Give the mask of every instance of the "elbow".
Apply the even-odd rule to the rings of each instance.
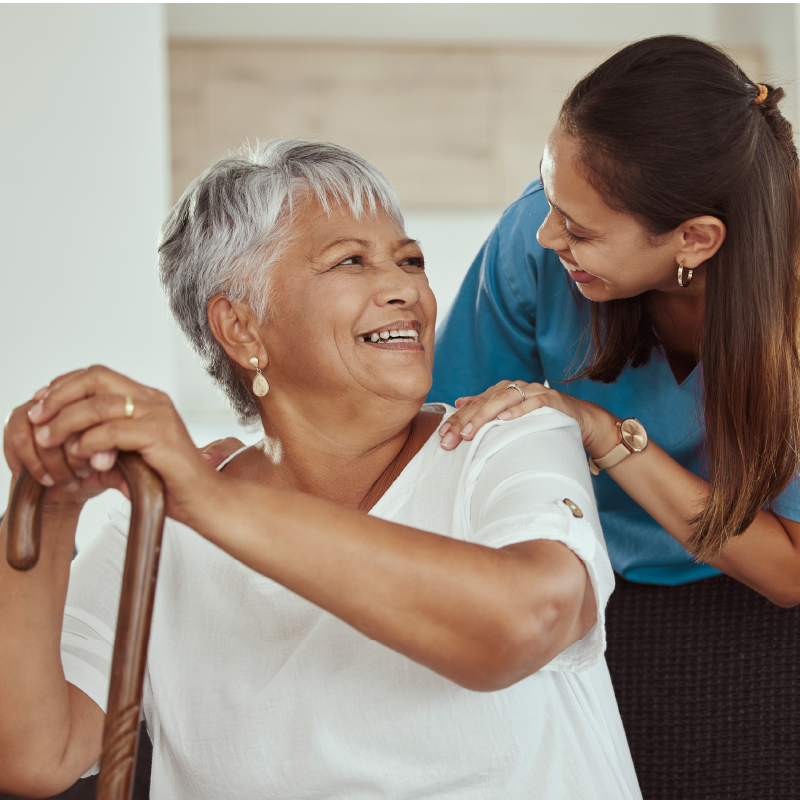
[[[550,661],[571,643],[563,633],[570,627],[569,615],[565,614],[563,605],[555,600],[541,604],[533,614],[529,609],[517,614],[506,612],[502,620],[493,626],[493,635],[483,640],[468,672],[453,678],[456,683],[464,688],[478,692],[492,692],[506,689],[533,674]]]
[[[800,573],[788,570],[781,574],[774,574],[770,576],[769,581],[766,585],[760,582],[743,581],[747,586],[760,594],[773,604],[784,609],[790,609],[800,605]]]
[[[64,792],[72,786],[85,770],[77,774],[72,770],[64,769],[63,760],[53,756],[53,750],[46,748],[37,748],[36,744],[41,742],[45,737],[38,737],[40,742],[28,741],[19,746],[0,748],[4,757],[0,759],[0,798],[8,795],[25,798],[51,798]]]
[[[800,606],[800,584],[792,584],[794,585],[783,587],[771,587],[769,592],[763,594],[773,604],[783,609],[791,609]]]
[[[532,675],[589,632],[597,621],[597,609],[593,587],[583,564],[571,555],[568,564],[569,569],[553,570],[537,582],[536,589],[532,594],[519,584],[509,583],[508,591],[495,598],[494,608],[472,640],[473,658],[462,660],[460,664],[469,663],[469,668],[452,679],[461,686],[474,691],[489,692],[505,689]]]
[[[69,786],[52,780],[45,776],[39,775],[26,775],[16,774],[11,770],[1,770],[3,774],[0,780],[0,792],[16,797],[27,798],[50,798],[66,790]]]

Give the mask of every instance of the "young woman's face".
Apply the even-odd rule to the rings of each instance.
[[[541,175],[550,210],[537,235],[540,245],[554,250],[583,295],[594,302],[632,297],[649,290],[678,291],[676,254],[680,247],[680,233],[668,234],[653,244],[633,216],[610,209],[581,172],[574,138],[556,127],[548,140],[541,166]]]

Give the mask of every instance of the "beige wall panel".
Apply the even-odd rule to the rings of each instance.
[[[526,183],[538,176],[539,164],[547,138],[556,121],[560,107],[573,84],[611,53],[598,50],[576,49],[547,50],[543,48],[538,52],[530,50],[509,50],[496,52],[496,61],[501,103],[500,122],[498,136],[501,143],[500,160],[497,166],[503,203],[508,202],[519,194]]]
[[[497,150],[488,54],[453,49],[322,46],[172,46],[174,193],[178,195],[205,164],[244,141],[279,135],[329,140],[351,147],[384,170],[407,207],[486,207],[497,203],[494,170]]]
[[[173,193],[176,198],[207,164],[242,142],[283,135],[332,141],[352,148],[384,170],[407,209],[474,209],[504,206],[518,196],[524,184],[537,175],[539,159],[563,99],[574,82],[609,55],[611,50],[598,48],[394,46],[327,44],[173,42],[170,47],[173,173]],[[736,52],[749,74],[762,74],[761,60],[756,50]]]
[[[188,53],[180,49],[171,49],[169,57],[170,105],[172,168],[172,191],[174,199],[177,199],[189,183],[207,164],[211,159],[202,160],[202,147],[199,140],[204,136],[204,122],[201,111],[202,107],[201,87],[205,84],[205,50]]]

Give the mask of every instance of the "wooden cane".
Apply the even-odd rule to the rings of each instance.
[[[132,509],[112,663],[108,704],[97,788],[97,800],[131,800],[138,746],[139,722],[144,677],[165,511],[164,488],[160,477],[146,465],[138,454],[120,452],[117,462],[130,488]],[[12,568],[30,570],[39,559],[42,509],[46,489],[23,470],[14,489],[8,511],[8,560]]]

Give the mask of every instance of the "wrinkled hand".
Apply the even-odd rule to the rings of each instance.
[[[45,504],[46,510],[71,507],[78,512],[87,500],[112,486],[110,474],[96,472],[88,461],[69,452],[69,448],[77,437],[70,437],[61,447],[47,448],[40,446],[35,437],[38,428],[29,417],[30,412],[43,398],[49,389],[78,373],[68,373],[37,392],[33,399],[14,409],[5,421],[3,445],[5,457],[15,482],[24,466],[39,483],[48,488]]]
[[[194,445],[170,398],[162,392],[142,385],[105,367],[94,366],[59,377],[27,403],[15,410],[8,421],[4,443],[7,460],[15,476],[24,465],[41,484],[55,487],[49,492],[46,503],[79,505],[106,488],[118,488],[128,495],[126,482],[115,465],[117,450],[135,451],[161,476],[167,489],[167,514],[187,523],[193,505],[208,494],[216,475]],[[133,414],[126,415],[126,397],[133,401]]]
[[[592,455],[599,456],[606,453],[597,453],[593,450],[613,447],[616,418],[603,408],[593,403],[568,396],[535,382],[503,380],[478,396],[460,398],[456,401],[457,411],[447,419],[439,429],[439,433],[442,438],[441,445],[444,449],[453,450],[463,440],[471,440],[482,426],[493,419],[512,420],[543,407],[553,408],[575,419],[580,426],[584,447]],[[525,397],[514,387],[512,382],[524,392]],[[612,444],[607,447],[607,443],[612,440]]]
[[[228,438],[213,441],[204,447],[199,449],[203,458],[215,469],[227,458],[245,445],[242,442],[234,437],[226,437]]]

